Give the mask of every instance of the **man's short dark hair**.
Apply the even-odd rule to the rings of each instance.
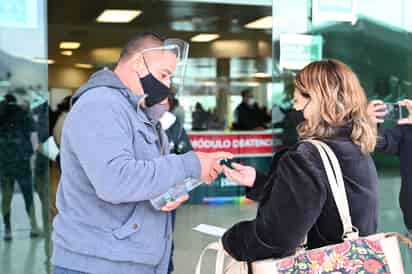
[[[246,90],[242,90],[241,93],[242,98],[247,97],[251,95],[251,93],[250,89],[244,89]]]
[[[144,42],[148,39],[159,42],[160,43],[165,41],[164,37],[156,33],[152,32],[144,32],[136,35],[130,40],[127,43],[123,49],[122,49],[119,60],[125,60],[130,57],[135,53],[138,51],[142,50],[144,47]]]
[[[5,98],[5,102],[9,104],[12,103],[17,103],[17,98],[13,95],[9,93],[7,94],[6,94],[4,98]]]

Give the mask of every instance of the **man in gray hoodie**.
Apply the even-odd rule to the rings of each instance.
[[[170,80],[176,66],[176,56],[163,50],[153,51],[148,55],[143,54],[150,49],[162,49],[166,41],[152,33],[144,33],[133,38],[124,49],[114,71],[102,70],[92,75],[88,82],[80,88],[72,98],[72,108],[65,121],[62,133],[61,148],[61,160],[62,172],[57,197],[58,214],[54,221],[53,241],[54,245],[52,260],[55,274],[67,273],[118,274],[166,274],[168,268],[171,245],[171,217],[169,212],[175,209],[189,197],[187,195],[168,204],[161,210],[157,210],[151,205],[150,200],[164,193],[173,186],[191,177],[198,178],[211,183],[222,170],[217,161],[232,156],[225,152],[212,154],[190,152],[180,155],[168,154],[167,139],[158,121],[166,109],[164,104],[169,94]]]

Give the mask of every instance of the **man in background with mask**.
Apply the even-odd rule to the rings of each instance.
[[[170,212],[180,206],[189,197],[187,195],[165,205],[161,210],[157,210],[151,205],[150,200],[164,193],[170,188],[190,177],[199,178],[210,184],[222,170],[218,160],[232,156],[224,152],[211,154],[190,152],[179,155],[169,154],[167,138],[158,121],[168,109],[167,100],[170,90],[171,79],[182,56],[184,42],[165,40],[152,33],[143,33],[135,37],[126,45],[114,70],[101,70],[92,75],[88,82],[81,87],[72,98],[72,108],[65,121],[61,142],[61,157],[62,173],[57,196],[57,207],[59,212],[54,221],[53,243],[54,247],[52,259],[55,274],[74,274],[78,273],[107,274],[137,273],[142,274],[166,274],[169,263],[172,237]]]
[[[168,98],[169,111],[164,114],[160,119],[160,123],[168,138],[169,146],[170,153],[178,154],[183,154],[193,150],[193,148],[185,130],[178,117],[172,112],[176,105],[174,104],[177,100],[172,93]],[[174,270],[173,256],[174,250],[174,244],[172,241],[172,248],[170,261],[169,263],[168,274],[172,273]],[[171,211],[172,219],[172,231],[174,231],[176,219],[176,210]]]
[[[266,123],[270,122],[270,117],[261,109],[258,106],[253,96],[251,91],[247,89],[241,92],[242,98],[242,102],[236,107],[234,115],[234,121],[233,128],[236,130],[262,130],[266,128]]]

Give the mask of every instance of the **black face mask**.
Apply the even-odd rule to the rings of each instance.
[[[301,124],[305,120],[304,115],[302,110],[298,111],[295,111],[294,119],[294,123],[297,125]]]
[[[296,124],[300,124],[305,121],[304,112],[309,103],[309,101],[308,101],[305,106],[304,106],[302,110],[296,110],[295,119]]]
[[[161,102],[167,97],[169,96],[170,92],[170,88],[165,85],[160,81],[154,77],[152,73],[150,73],[142,78],[139,77],[144,93],[147,94],[146,101],[146,106],[150,107]]]

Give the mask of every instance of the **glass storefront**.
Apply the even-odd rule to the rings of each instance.
[[[1,0],[0,5],[0,177],[2,226],[1,224],[0,265],[0,273],[48,273],[48,262],[50,254],[50,199],[49,160],[47,156],[47,140],[49,136],[48,100],[49,96],[48,87],[47,21],[47,2],[42,0]]]
[[[356,72],[370,100],[379,98],[388,103],[412,97],[412,18],[407,17],[407,11],[412,9],[412,0],[385,1],[381,0],[267,0],[251,1],[235,0],[214,1],[197,0],[173,1],[137,1],[121,4],[109,0],[112,9],[140,9],[143,14],[126,24],[103,24],[96,22],[97,15],[107,8],[101,1],[72,1],[42,0],[0,0],[0,178],[2,210],[0,257],[0,273],[49,273],[51,222],[56,213],[55,196],[60,174],[49,137],[54,135],[60,114],[67,112],[67,100],[96,70],[113,67],[124,44],[137,31],[154,31],[189,41],[197,34],[207,33],[217,35],[213,39],[202,42],[190,42],[190,52],[186,70],[185,89],[176,96],[174,113],[183,125],[194,149],[207,152],[225,150],[236,154],[234,161],[254,166],[263,171],[268,171],[272,156],[280,149],[297,141],[296,122],[292,107],[293,80],[296,72],[311,61],[332,58],[345,62]],[[257,205],[244,198],[244,189],[220,175],[212,186],[201,186],[192,193],[189,201],[177,211],[175,232],[174,273],[192,273],[202,249],[215,238],[192,230],[199,224],[209,224],[227,228],[238,221],[254,218]],[[380,177],[380,210],[379,231],[406,232],[398,202],[400,182],[398,157],[375,153],[374,157]],[[412,271],[408,250],[402,249],[408,273]],[[213,256],[206,256],[206,272],[211,273]],[[66,49],[62,47],[61,42],[72,42]],[[252,108],[253,112],[244,112],[246,106]]]
[[[327,59],[338,59],[349,65],[357,75],[370,100],[379,99],[385,102],[397,102],[405,98],[411,98],[411,57],[412,51],[411,18],[406,17],[407,7],[412,5],[412,1],[369,1],[365,0],[351,1],[293,0],[273,0],[273,7],[274,26],[273,30],[274,66],[280,68],[274,75],[283,86],[288,86],[297,70],[306,64],[314,60]],[[398,157],[385,154],[375,153],[374,158],[380,178],[380,200],[379,231],[395,231],[405,234],[406,230],[398,201],[400,184]],[[412,271],[409,253],[404,247],[403,255],[407,274]],[[385,122],[384,127],[394,127],[394,122]]]

